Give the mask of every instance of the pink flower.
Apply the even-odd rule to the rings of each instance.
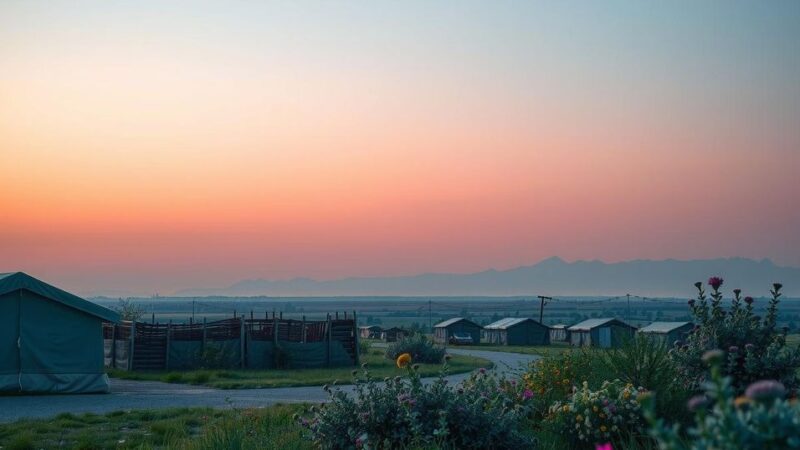
[[[613,447],[611,443],[606,443],[602,444],[596,444],[595,450],[613,450]]]
[[[479,371],[481,374],[485,374],[486,373],[486,369],[484,368],[480,368]]]
[[[721,286],[722,285],[724,280],[720,277],[714,276],[716,277],[713,277],[709,278],[708,283],[714,290],[718,290]]]
[[[524,400],[528,400],[533,397],[534,394],[533,394],[532,390],[526,388],[523,394],[523,398]]]

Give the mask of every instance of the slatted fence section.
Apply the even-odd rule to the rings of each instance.
[[[313,321],[268,317],[261,319],[238,317],[217,321],[185,324],[133,322],[124,321],[118,324],[104,324],[105,354],[105,366],[126,370],[168,370],[194,364],[190,362],[201,358],[206,348],[213,345],[222,345],[225,353],[237,361],[236,367],[248,368],[248,345],[259,342],[302,354],[311,348],[326,348],[328,363],[321,363],[320,367],[331,366],[331,353],[336,351],[335,357],[337,364],[341,364],[344,353],[338,349],[340,344],[353,366],[359,361],[358,342],[355,315],[340,317],[338,313],[324,321]],[[307,348],[301,344],[309,344]]]

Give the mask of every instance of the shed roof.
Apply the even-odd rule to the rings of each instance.
[[[540,323],[530,318],[504,318],[483,327],[486,329],[507,329],[525,322],[530,321],[538,324]]]
[[[614,318],[597,318],[595,319],[589,319],[574,325],[568,328],[568,330],[573,331],[584,331],[588,330],[605,325],[613,321],[619,322],[620,324],[634,328],[634,327]]]
[[[692,323],[683,321],[685,322],[654,322],[643,328],[638,331],[648,333],[668,333],[675,330],[690,324]]]
[[[0,273],[0,295],[15,291],[20,289],[24,289],[69,307],[111,322],[118,322],[120,319],[119,314],[109,309],[79,297],[35,278],[22,272]]]
[[[455,317],[457,318],[452,318],[441,322],[434,325],[434,328],[445,328],[462,321],[474,326],[478,328],[482,327],[468,319],[461,317]]]

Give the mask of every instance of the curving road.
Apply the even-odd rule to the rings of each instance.
[[[13,421],[24,418],[46,418],[62,413],[93,413],[100,414],[121,410],[184,407],[205,407],[222,408],[261,407],[277,403],[310,402],[314,403],[327,401],[327,395],[319,386],[232,390],[219,390],[207,387],[165,383],[152,381],[136,381],[111,379],[112,394],[63,395],[41,395],[0,397],[0,423]],[[449,349],[450,353],[480,357],[491,361],[494,365],[494,371],[508,375],[521,366],[539,357],[533,355],[461,349]],[[448,380],[453,384],[463,381],[469,373],[448,376]],[[343,386],[343,390],[350,390],[348,386]]]

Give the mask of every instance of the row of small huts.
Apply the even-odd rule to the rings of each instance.
[[[614,318],[603,318],[589,319],[571,326],[563,325],[547,326],[531,318],[504,318],[483,327],[465,318],[457,317],[440,322],[434,326],[434,342],[448,344],[452,336],[468,334],[472,337],[473,344],[481,342],[498,345],[547,345],[553,342],[566,342],[574,346],[617,347],[626,339],[638,332],[671,345],[676,341],[683,339],[693,326],[691,322],[655,322],[640,329]]]

